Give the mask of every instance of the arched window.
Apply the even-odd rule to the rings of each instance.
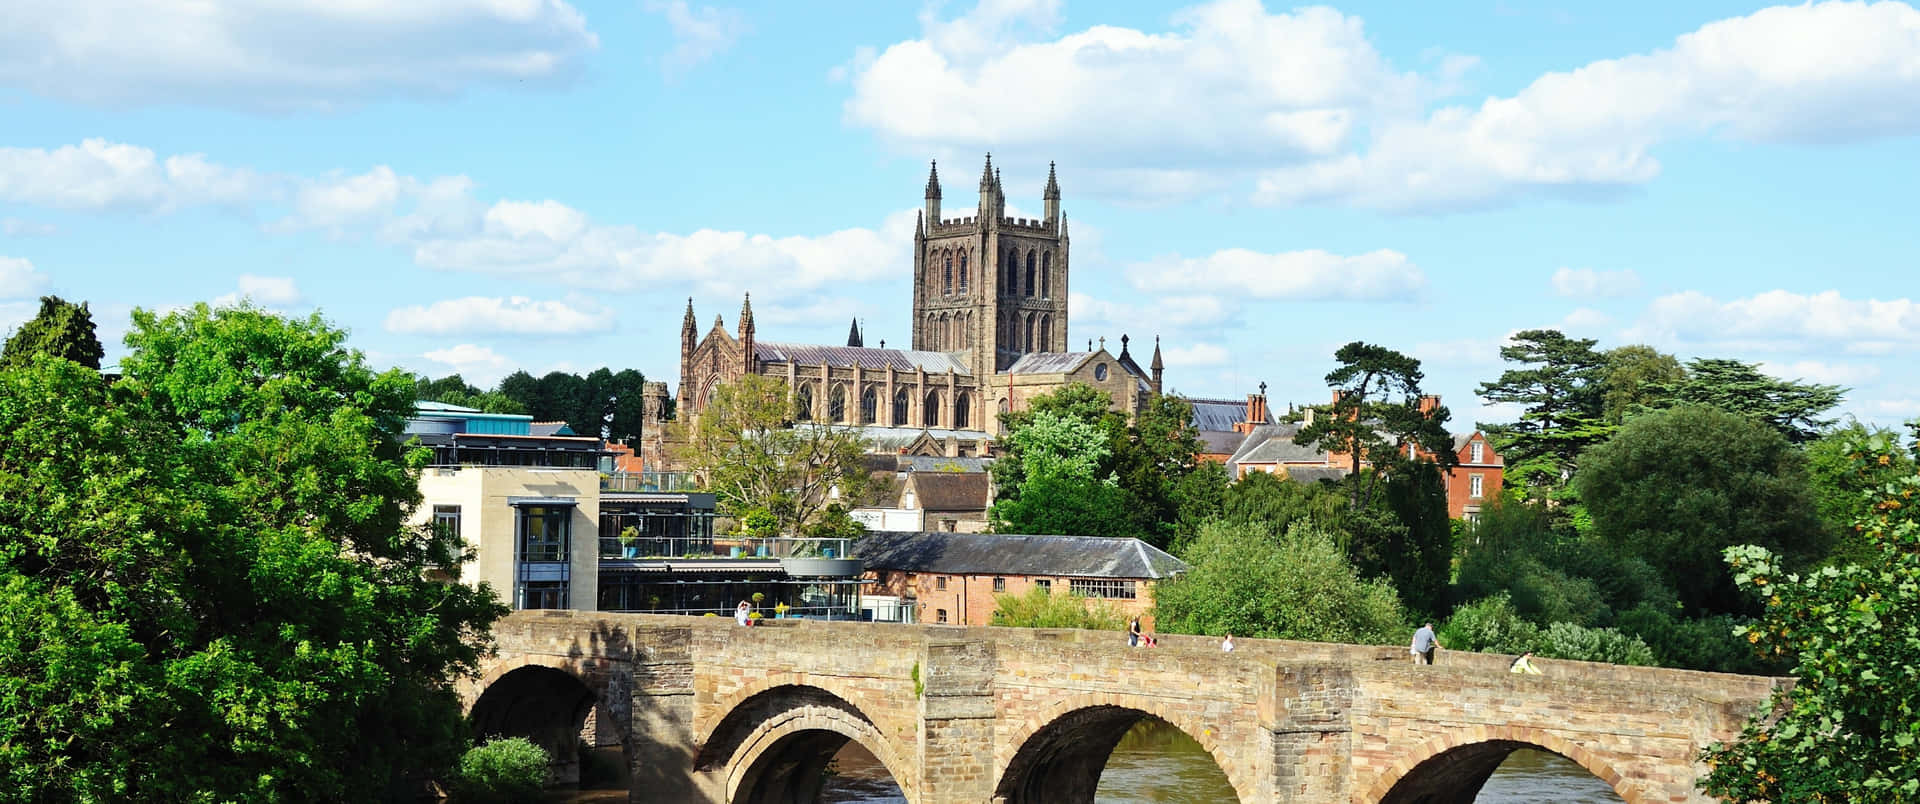
[[[1040,286],[1040,291],[1039,295],[1044,298],[1050,298],[1051,252],[1043,252],[1041,259]]]
[[[966,348],[966,340],[967,332],[966,319],[964,314],[957,314],[954,319],[954,334],[952,345],[952,349],[962,349]]]
[[[955,429],[966,429],[969,425],[969,409],[971,402],[970,395],[964,392],[959,392],[955,398],[955,408],[953,425]]]
[[[860,423],[864,425],[870,425],[877,422],[877,390],[870,385],[862,389],[860,405]]]
[[[811,383],[802,383],[796,392],[795,413],[795,419],[799,421],[810,421],[813,417],[813,406],[814,398]]]
[[[1009,249],[1004,256],[1002,263],[1005,267],[1005,274],[1004,291],[1008,296],[1018,295],[1018,277],[1017,254],[1014,250]]]
[[[1010,412],[1010,401],[1006,398],[1001,398],[998,403],[998,412],[1003,415]]]
[[[893,426],[906,426],[909,421],[910,396],[904,388],[896,391],[892,401],[891,421]]]
[[[846,423],[846,398],[847,394],[845,385],[835,385],[831,390],[828,413],[828,421],[836,423]]]
[[[964,250],[958,254],[958,289],[961,294],[967,294],[969,287],[968,252]]]
[[[924,399],[923,416],[923,427],[939,427],[940,400],[938,391],[929,391]]]
[[[1026,281],[1024,287],[1026,296],[1031,297],[1035,295],[1036,285],[1036,258],[1034,252],[1029,251],[1026,256],[1025,269],[1026,267]]]
[[[949,295],[953,294],[954,274],[953,254],[949,251],[943,254],[944,267],[943,272],[943,295]]]
[[[1034,316],[1030,312],[1025,319],[1025,347],[1024,351],[1031,352],[1036,351],[1035,347],[1036,323]]]
[[[1038,351],[1047,351],[1051,350],[1053,342],[1051,338],[1051,318],[1050,314],[1043,314],[1040,320],[1040,324],[1038,346]]]

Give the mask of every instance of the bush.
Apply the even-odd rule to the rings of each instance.
[[[1735,629],[1748,622],[1725,614],[1697,619],[1676,617],[1661,608],[1643,605],[1622,613],[1617,620],[1617,627],[1624,632],[1638,637],[1652,649],[1656,662],[1662,666],[1706,671],[1755,674],[1782,674],[1786,668],[1782,665],[1763,662],[1756,655],[1749,643],[1735,634]]]
[[[495,739],[471,749],[461,758],[459,773],[454,785],[454,801],[486,804],[534,801],[544,791],[550,757],[544,749],[522,737]]]
[[[1521,617],[1504,592],[1458,607],[1440,630],[1440,641],[1451,650],[1516,654],[1535,649],[1540,642],[1541,633],[1538,627]]]
[[[1564,622],[1555,622],[1542,633],[1536,652],[1543,657],[1616,664],[1649,666],[1655,663],[1652,650],[1638,638],[1612,628],[1588,628]]]
[[[1090,606],[1086,597],[1070,594],[1053,594],[1046,588],[1035,586],[1022,595],[1005,594],[995,595],[996,607],[989,624],[999,626],[1041,628],[1068,628],[1102,630],[1116,630],[1122,628],[1123,618],[1102,601],[1096,601]]]
[[[1204,525],[1183,556],[1191,569],[1155,589],[1157,624],[1162,632],[1216,635],[1227,633],[1251,637],[1386,645],[1400,640],[1404,631],[1402,610],[1394,589],[1382,580],[1362,580],[1333,538],[1312,524],[1296,521],[1285,534],[1274,534],[1258,526],[1215,523]]]

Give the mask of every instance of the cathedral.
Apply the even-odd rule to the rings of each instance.
[[[1116,409],[1133,415],[1162,390],[1162,366],[1157,339],[1148,369],[1135,361],[1123,334],[1117,356],[1090,340],[1085,351],[1071,351],[1068,332],[1069,238],[1058,181],[1050,164],[1040,219],[1006,217],[1001,178],[988,155],[980,180],[978,206],[961,217],[944,217],[937,163],[930,171],[913,241],[912,334],[910,348],[868,347],[856,321],[844,346],[791,343],[759,339],[748,297],[731,332],[718,315],[704,334],[699,331],[690,298],[681,331],[678,416],[697,416],[711,398],[714,387],[751,372],[782,378],[791,390],[801,420],[861,426],[878,451],[961,457],[985,456],[1000,427],[997,414],[1023,409],[1030,398],[1078,381],[1108,393]]]

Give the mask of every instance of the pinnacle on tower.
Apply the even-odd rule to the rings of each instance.
[[[980,189],[984,191],[990,189],[994,186],[995,176],[995,172],[992,165],[990,151],[986,155],[985,164],[980,182]]]
[[[1049,166],[1049,173],[1046,186],[1043,195],[1043,200],[1059,200],[1061,197],[1061,193],[1056,176],[1054,163],[1050,161]]]
[[[930,199],[938,199],[942,198],[942,192],[937,171],[937,161],[931,162],[930,174],[926,185],[925,198]]]
[[[849,334],[846,345],[850,347],[863,347],[863,339],[857,317],[851,321]]]
[[[1155,346],[1152,359],[1149,368],[1154,371],[1158,372],[1164,369],[1164,364],[1161,356],[1160,345],[1160,338],[1156,334],[1155,341]]]
[[[747,332],[753,329],[753,314],[751,308],[750,293],[743,295],[743,303],[738,324],[743,333]]]

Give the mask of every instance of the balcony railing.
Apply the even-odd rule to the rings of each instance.
[[[752,558],[771,559],[798,558],[847,558],[850,545],[849,539],[780,538],[754,539],[723,537],[700,539],[673,537],[635,537],[624,540],[617,537],[599,537],[599,558],[604,560],[679,558],[696,559]]]
[[[700,491],[693,472],[661,471],[625,472],[602,473],[600,486],[602,492],[695,492]]]

